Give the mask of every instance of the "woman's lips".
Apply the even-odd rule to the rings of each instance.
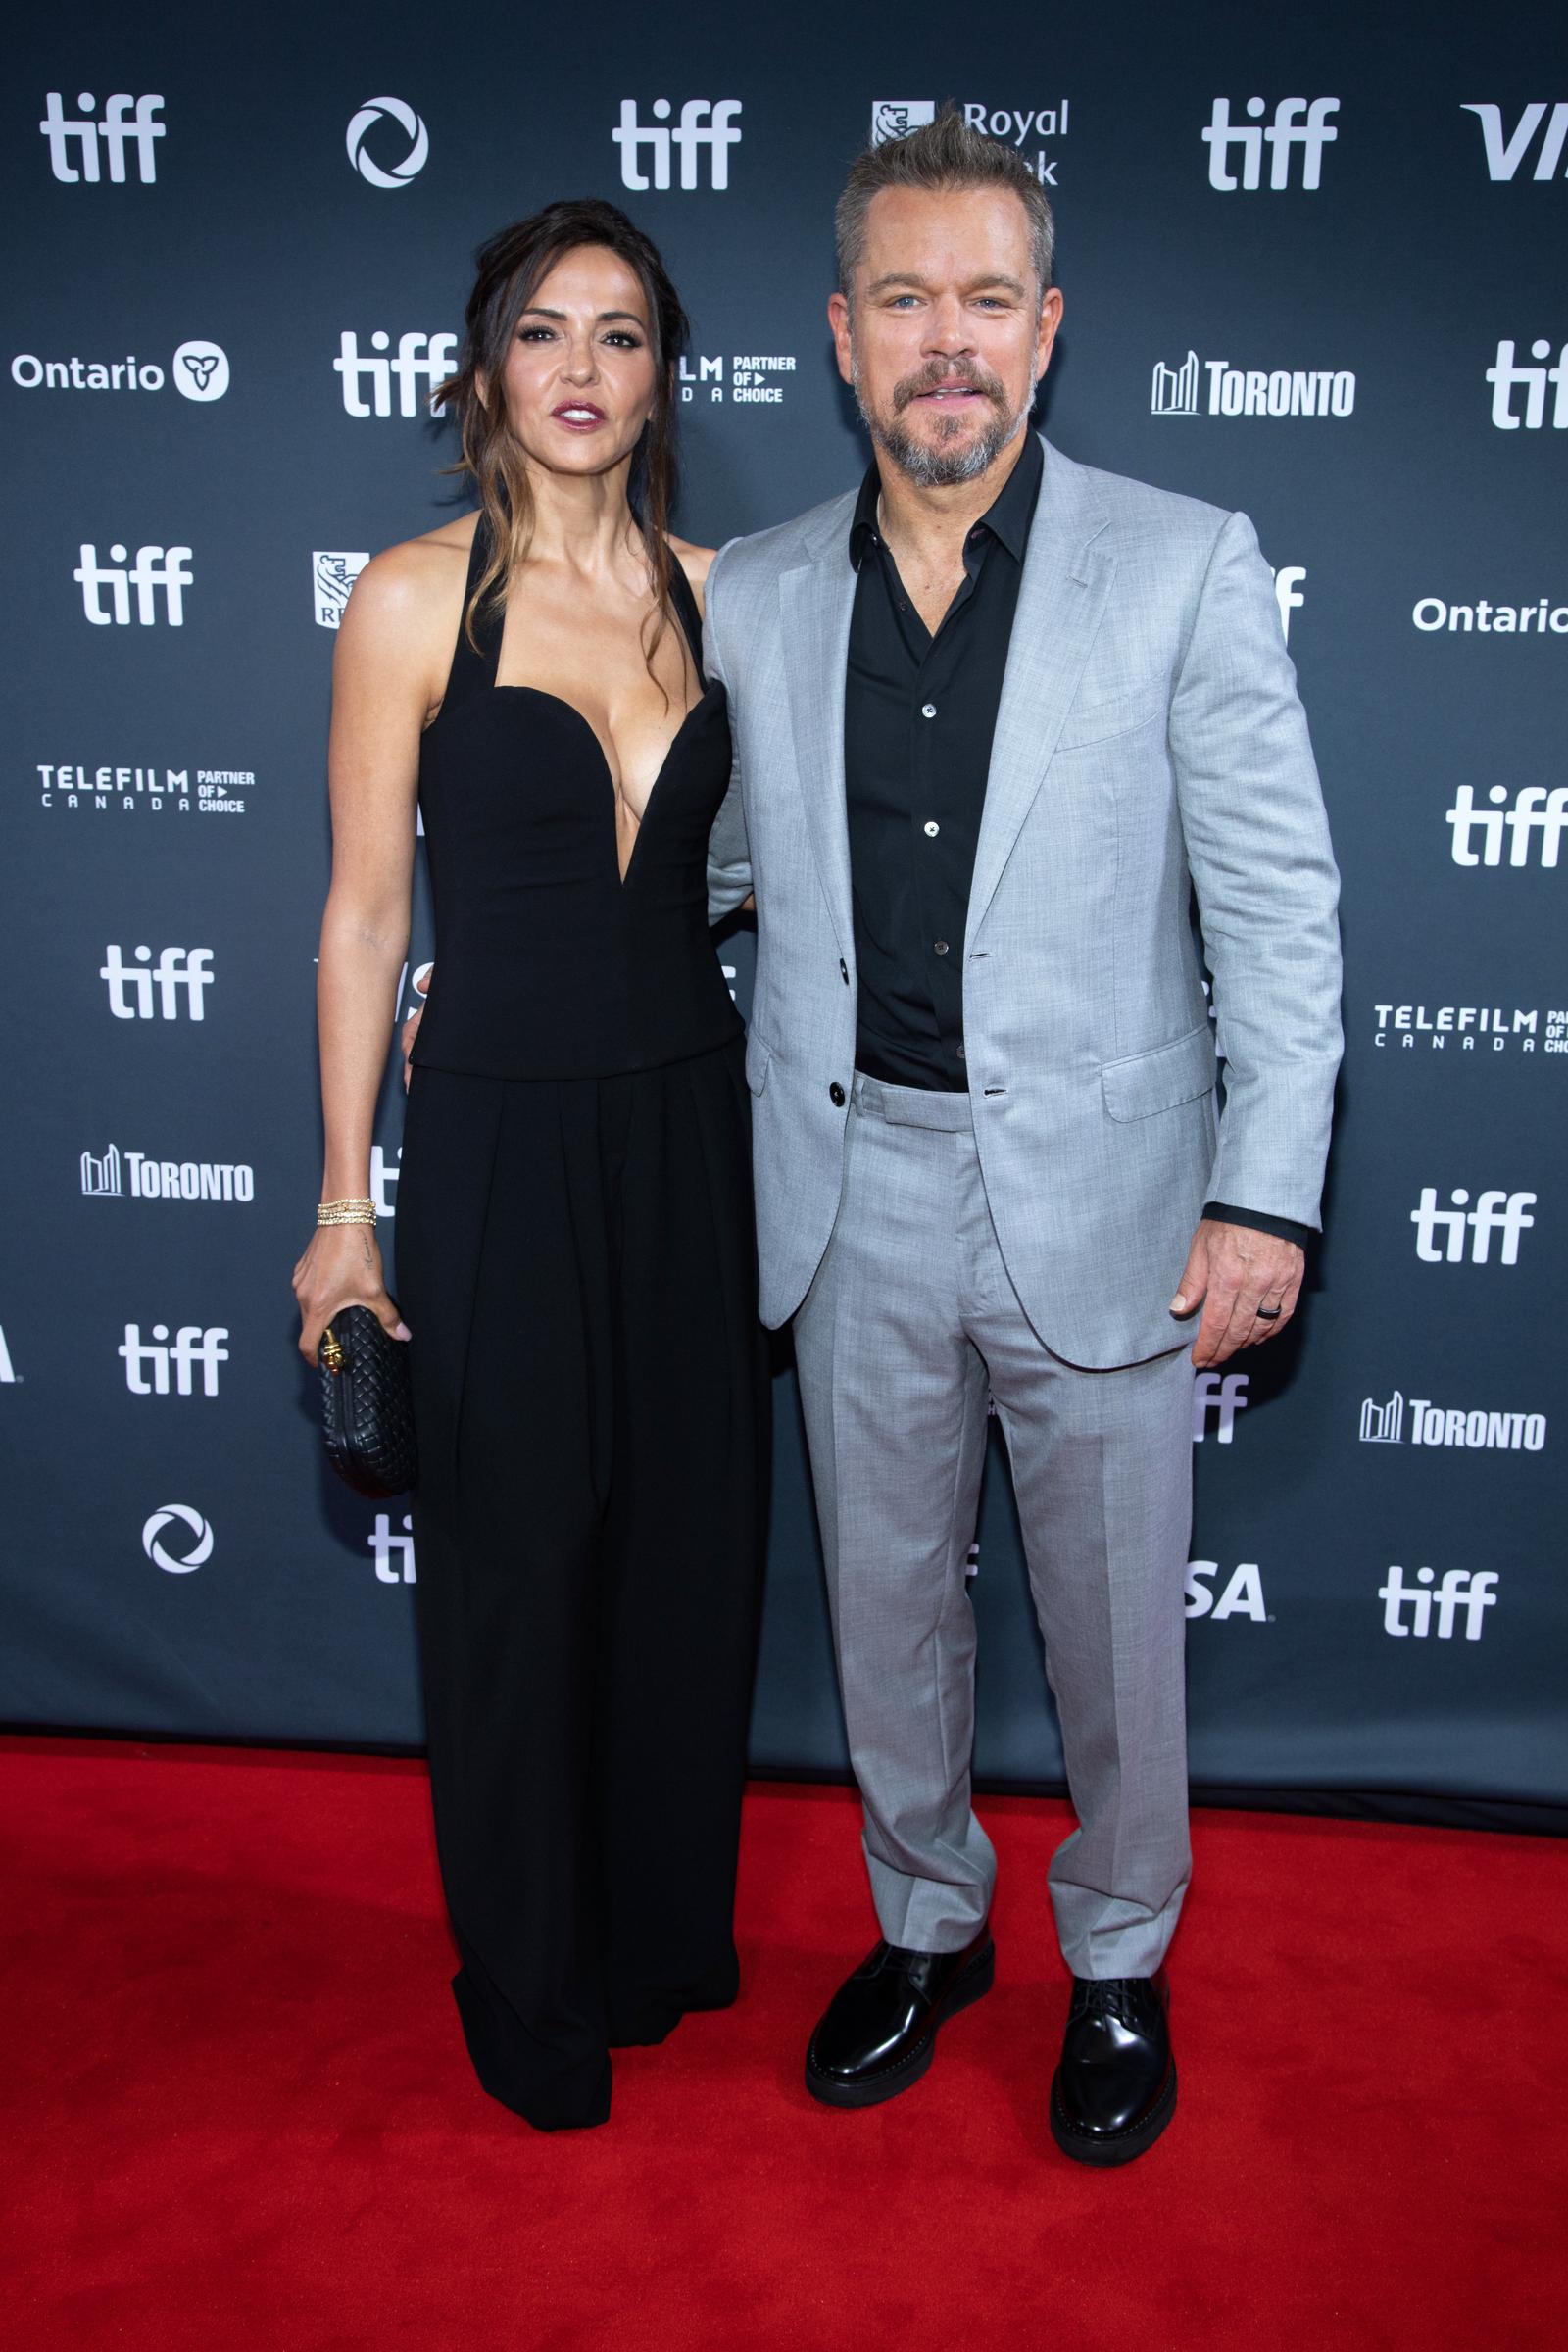
[[[606,422],[605,415],[590,403],[562,403],[551,412],[554,419],[567,429],[576,432],[589,432]]]

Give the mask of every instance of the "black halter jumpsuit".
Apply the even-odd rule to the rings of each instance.
[[[595,731],[572,706],[532,687],[497,688],[501,616],[490,617],[477,652],[460,634],[446,697],[423,740],[418,780],[435,910],[437,960],[409,1093],[396,1231],[397,1285],[410,1342],[420,1472],[414,1509],[419,1627],[437,1846],[461,1968],[453,1984],[471,2059],[486,2090],[541,2128],[597,2124],[610,2113],[610,2046],[662,2040],[685,2011],[728,2004],[738,1989],[732,1905],[762,1536],[767,1381],[756,1298],[743,1033],[706,924],[706,840],[729,779],[730,742],[722,686],[709,685],[674,736],[621,880],[612,778]],[[673,599],[701,667],[696,604],[677,565]]]

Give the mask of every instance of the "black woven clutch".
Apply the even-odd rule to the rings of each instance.
[[[377,1498],[409,1492],[416,1480],[416,1461],[407,1343],[392,1339],[369,1309],[352,1304],[338,1312],[323,1332],[319,1352],[325,1447],[331,1466],[357,1493]]]

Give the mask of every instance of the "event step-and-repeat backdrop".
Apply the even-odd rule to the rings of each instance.
[[[1073,457],[1250,513],[1261,536],[1313,729],[1345,879],[1348,1047],[1326,1223],[1298,1331],[1194,1382],[1198,1506],[1188,1586],[1194,1780],[1209,1787],[1562,1804],[1568,1760],[1556,1705],[1568,1621],[1562,1546],[1564,1150],[1568,1066],[1565,465],[1568,454],[1568,60],[1552,11],[1019,7],[1006,0],[963,24],[919,0],[903,13],[604,5],[587,20],[479,0],[444,17],[398,6],[276,7],[248,19],[171,4],[38,12],[12,33],[0,163],[15,224],[1,391],[15,491],[4,836],[11,976],[0,1410],[7,1426],[0,1717],[13,1722],[370,1743],[419,1740],[408,1510],[358,1501],[325,1473],[288,1282],[318,1192],[313,965],[329,858],[323,760],[334,629],[366,555],[454,512],[451,428],[432,416],[480,239],[554,196],[610,195],[662,246],[695,323],[681,383],[687,534],[711,542],[767,525],[854,483],[867,455],[828,352],[832,204],[851,157],[952,101],[1034,169],[1057,204],[1066,319],[1040,415]],[[780,1349],[773,1535],[753,1753],[762,1768],[836,1771],[845,1761],[793,1378]],[[975,1548],[982,1775],[1050,1783],[1061,1762],[999,1446]],[[372,1177],[394,1259],[402,1099],[389,1059]],[[752,941],[743,929],[718,948],[745,1009]],[[435,953],[421,883],[410,964]]]

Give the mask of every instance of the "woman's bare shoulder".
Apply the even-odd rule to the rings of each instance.
[[[343,614],[343,631],[359,639],[368,630],[408,644],[428,636],[448,642],[452,634],[452,615],[463,591],[477,517],[469,514],[388,548],[373,556],[358,574]]]

